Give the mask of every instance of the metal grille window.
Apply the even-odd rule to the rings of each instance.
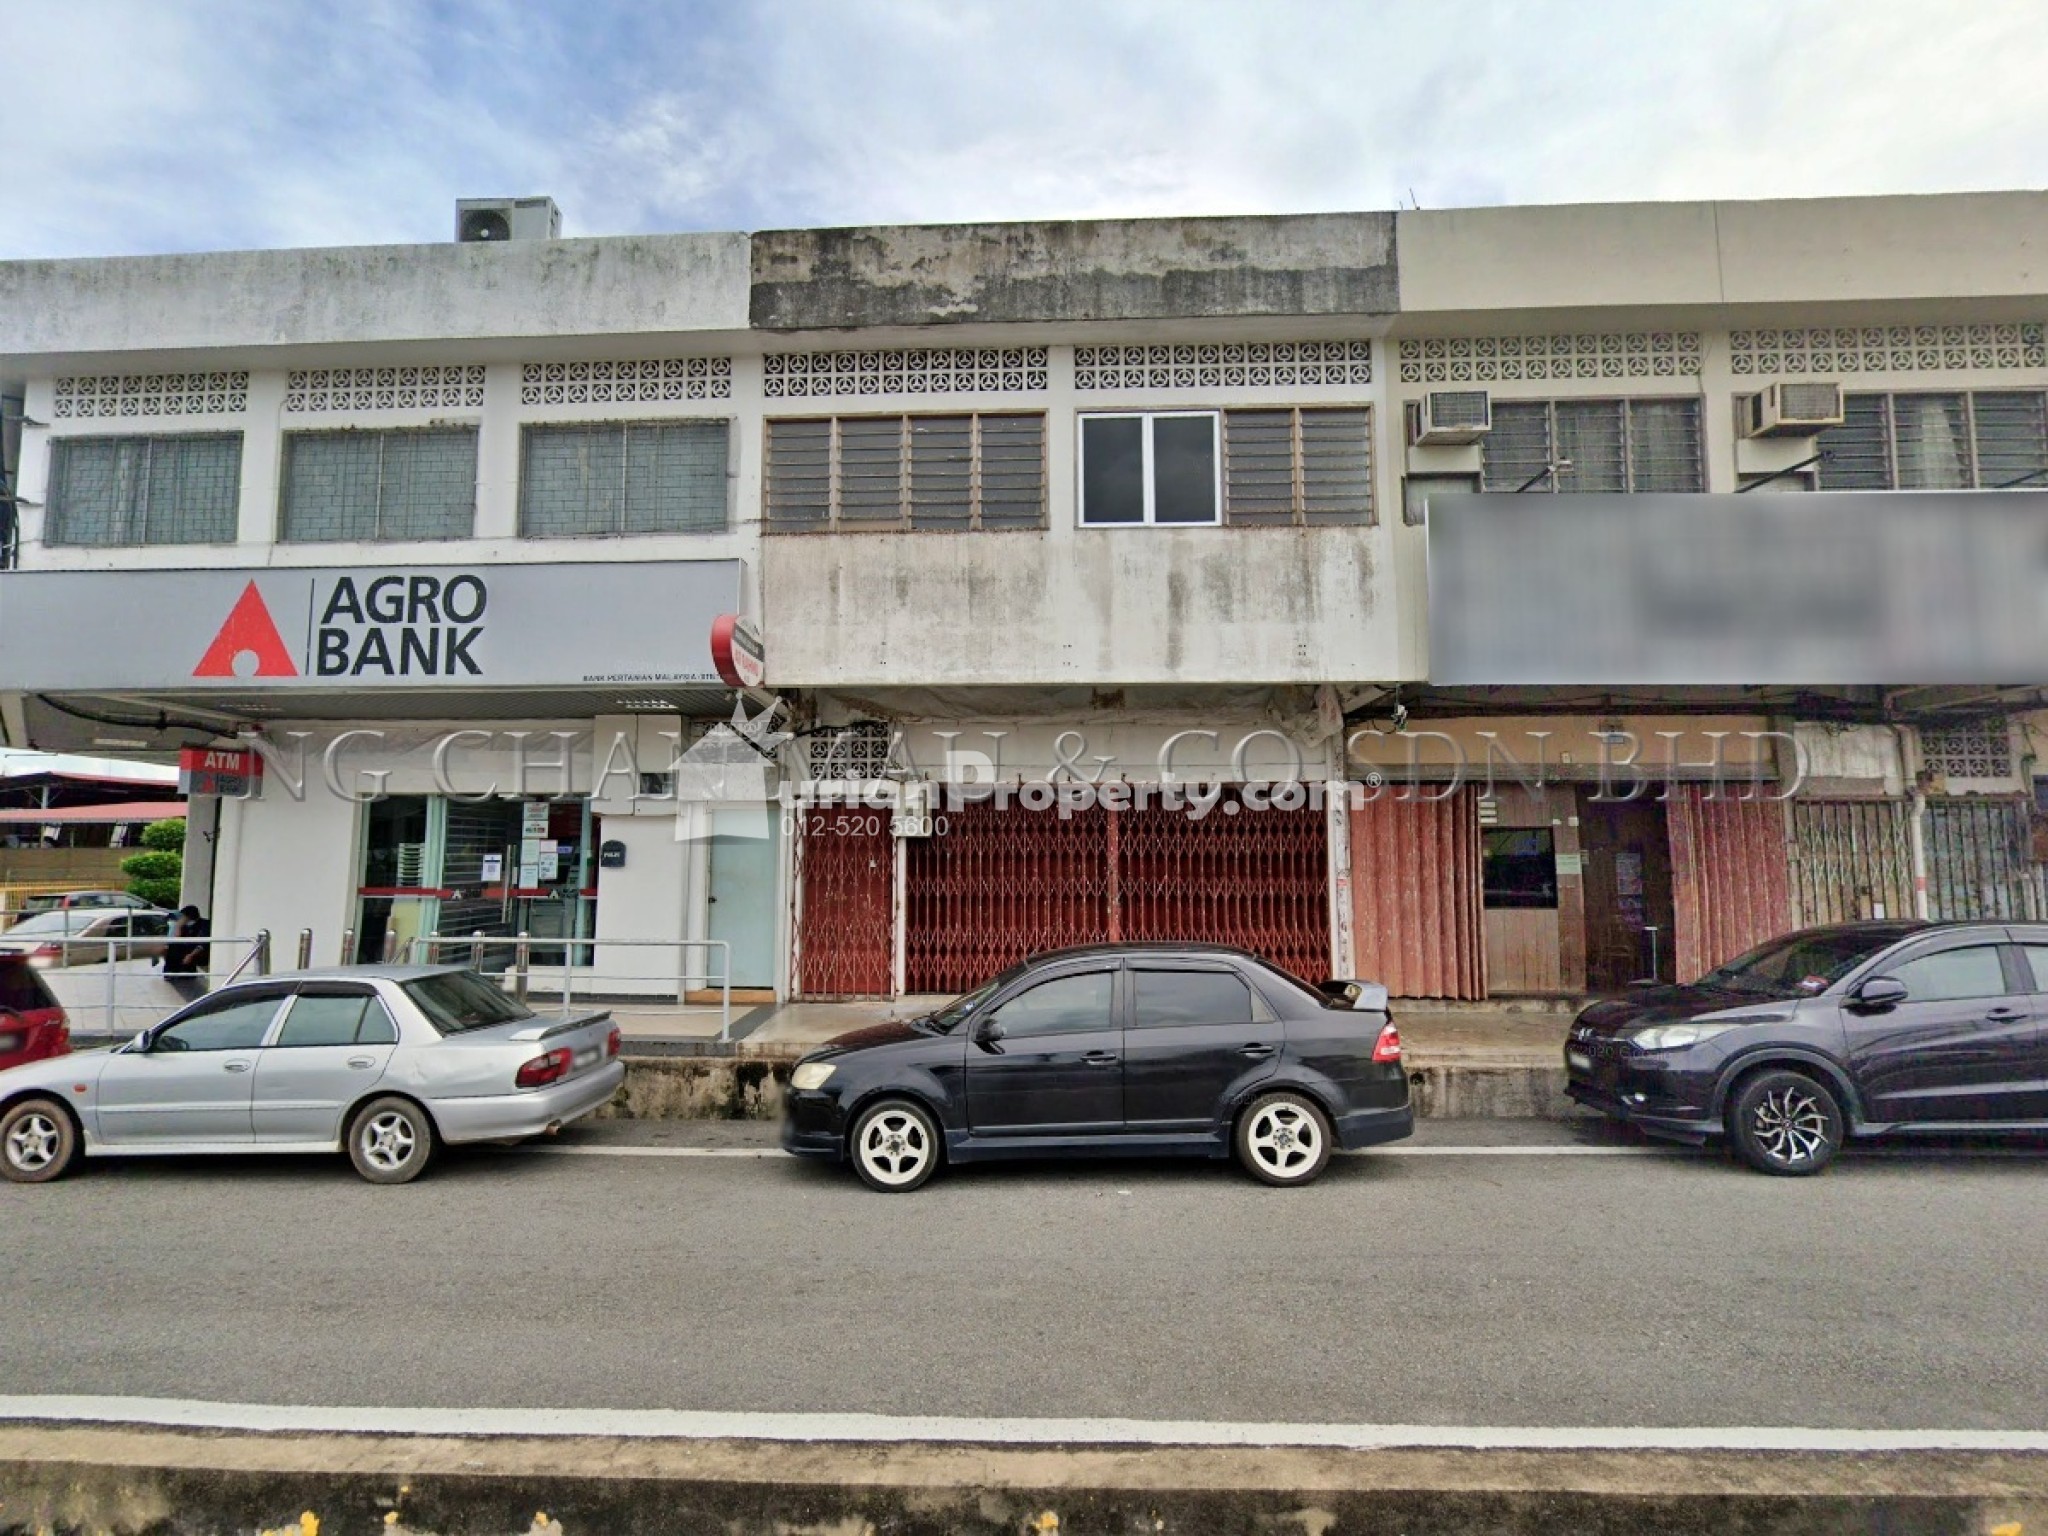
[[[533,425],[524,430],[519,531],[527,537],[723,532],[728,525],[729,422],[715,421]]]
[[[1698,399],[1494,401],[1491,432],[1483,440],[1484,491],[1492,492],[1694,492],[1705,490]]]
[[[1223,414],[1225,506],[1230,525],[1305,526],[1370,523],[1374,520],[1370,411],[1362,407],[1345,409],[1232,410]]]
[[[1817,468],[1822,490],[1996,489],[2036,485],[2048,480],[2048,394],[2022,391],[1848,394],[1844,401],[1844,424],[1819,433],[1818,446],[1828,455]]]
[[[467,538],[474,530],[478,434],[474,428],[294,433],[285,435],[281,538],[289,542],[334,540],[375,541]]]
[[[231,542],[236,538],[240,481],[241,433],[204,435],[62,438],[53,443],[46,539],[51,544],[109,546]]]
[[[861,531],[978,531],[1043,528],[1045,522],[1046,482],[1043,415],[949,414],[771,420],[768,424],[766,527],[769,532]]]

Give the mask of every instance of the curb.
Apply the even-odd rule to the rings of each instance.
[[[599,1118],[642,1121],[775,1120],[781,1115],[784,1088],[797,1058],[806,1047],[705,1050],[648,1056],[630,1046],[625,1050],[626,1079],[617,1097],[599,1113]],[[1543,1057],[1503,1053],[1500,1057],[1410,1058],[1411,1101],[1421,1119],[1576,1119],[1581,1111],[1565,1096],[1565,1068]]]
[[[1798,1454],[1276,1450],[1259,1448],[967,1447],[920,1443],[844,1443],[215,1434],[62,1425],[0,1427],[0,1532],[88,1529],[114,1536],[213,1536],[222,1531],[385,1531],[397,1536],[593,1536],[680,1530],[886,1531],[901,1536],[1129,1533],[1198,1536],[1233,1530],[1307,1536],[1335,1530],[1656,1533],[1681,1536],[1735,1529],[1761,1536],[1835,1530],[1983,1533],[2048,1512],[2048,1457],[1997,1453]]]

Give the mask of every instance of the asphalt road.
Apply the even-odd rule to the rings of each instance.
[[[362,1185],[337,1158],[101,1162],[52,1187],[0,1187],[0,1241],[12,1292],[0,1359],[5,1392],[139,1395],[285,1404],[687,1409],[1446,1425],[2042,1429],[2048,1420],[2048,1154],[1851,1156],[1820,1180],[1767,1180],[1707,1153],[1645,1151],[1609,1135],[1536,1125],[1435,1125],[1411,1149],[1500,1141],[1531,1147],[1625,1146],[1621,1155],[1365,1155],[1341,1160],[1311,1189],[1270,1192],[1220,1164],[1095,1164],[958,1170],[909,1197],[872,1195],[847,1172],[776,1157],[575,1156],[544,1148],[463,1150],[402,1189]],[[759,1144],[765,1127],[604,1127],[563,1138],[571,1148]]]

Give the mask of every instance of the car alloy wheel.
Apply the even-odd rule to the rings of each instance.
[[[1731,1109],[1731,1129],[1737,1149],[1752,1166],[1768,1173],[1801,1175],[1819,1172],[1833,1160],[1843,1140],[1843,1116],[1833,1093],[1821,1083],[1802,1074],[1783,1070],[1764,1073],[1743,1085]]]
[[[63,1175],[77,1158],[77,1131],[66,1111],[45,1100],[30,1100],[18,1105],[0,1121],[0,1170],[10,1182],[44,1183]]]
[[[408,1100],[387,1098],[374,1101],[357,1114],[349,1132],[349,1153],[358,1172],[370,1182],[390,1184],[408,1182],[423,1172],[434,1151],[434,1131],[424,1112]]]
[[[891,1101],[873,1107],[861,1116],[853,1137],[854,1162],[861,1177],[870,1187],[889,1192],[904,1192],[917,1188],[935,1172],[939,1156],[938,1131],[927,1113],[908,1102]]]
[[[1259,1098],[1240,1121],[1237,1136],[1239,1160],[1256,1178],[1273,1185],[1296,1185],[1308,1182],[1322,1171],[1332,1151],[1332,1134],[1327,1120],[1320,1108],[1300,1094],[1278,1093]]]

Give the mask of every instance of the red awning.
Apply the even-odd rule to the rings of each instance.
[[[184,801],[132,801],[96,805],[57,807],[45,809],[30,808],[0,809],[0,824],[55,824],[68,823],[101,824],[142,822],[185,818],[188,809]]]

